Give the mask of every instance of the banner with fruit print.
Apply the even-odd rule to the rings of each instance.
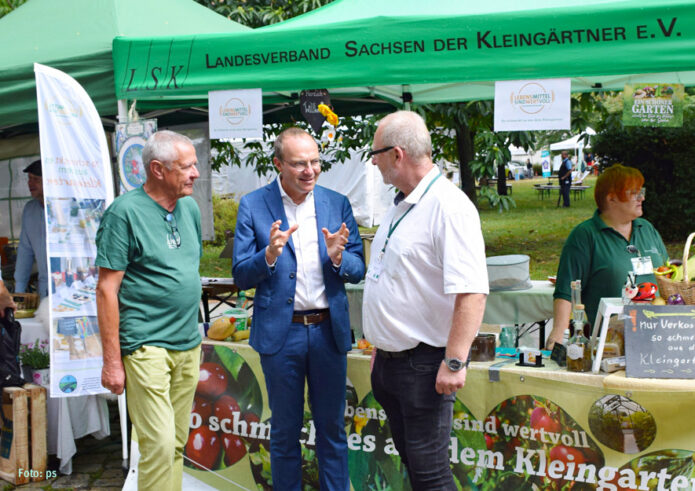
[[[471,363],[465,388],[458,392],[450,441],[450,463],[459,489],[489,491],[504,489],[533,490],[610,490],[695,489],[695,421],[684,409],[695,405],[695,391],[684,386],[666,385],[658,392],[604,388],[605,376],[589,374],[570,374],[547,363],[545,368],[535,369],[497,361],[500,381],[489,382],[490,363]],[[184,450],[187,476],[219,489],[272,489],[269,444],[271,421],[259,358],[254,350],[242,343],[204,343],[201,376],[191,416],[189,438]],[[352,490],[411,490],[407,475],[396,450],[385,413],[371,393],[368,356],[356,352],[348,355],[348,380],[346,388],[345,428],[348,436],[349,468]],[[303,489],[319,489],[315,446],[316,430],[307,404],[302,441]],[[616,386],[616,375],[610,375],[610,384]]]

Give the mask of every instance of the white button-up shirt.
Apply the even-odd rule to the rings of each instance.
[[[295,310],[299,311],[328,308],[328,302],[325,290],[323,274],[320,261],[318,240],[323,240],[318,233],[313,191],[308,194],[302,203],[296,204],[284,190],[278,177],[277,181],[283,201],[284,210],[290,227],[295,224],[299,225],[298,229],[291,235],[297,263],[296,287],[295,296]],[[290,253],[289,249],[282,253]]]
[[[381,259],[382,267],[377,280],[366,274],[363,307],[363,328],[366,339],[379,348],[389,351],[401,351],[415,347],[421,342],[438,347],[445,347],[452,324],[455,298],[458,293],[489,293],[484,244],[478,212],[466,195],[443,176],[436,180],[425,194],[426,187],[440,174],[435,166],[407,197],[389,209],[376,233],[371,246],[370,268],[378,261],[390,227],[413,206],[393,232]]]

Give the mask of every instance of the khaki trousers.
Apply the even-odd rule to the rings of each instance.
[[[138,470],[138,490],[182,490],[183,451],[188,435],[191,409],[198,380],[200,359],[200,346],[186,351],[176,351],[154,346],[144,346],[131,354],[123,357],[126,379],[127,401],[129,414],[137,433],[140,455]]]

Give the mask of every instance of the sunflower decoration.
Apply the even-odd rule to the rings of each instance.
[[[325,104],[321,103],[318,107],[319,112],[325,117],[327,122],[333,126],[337,126],[339,122],[338,116],[334,113],[330,107]]]

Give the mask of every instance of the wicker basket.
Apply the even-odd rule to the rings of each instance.
[[[658,274],[656,277],[661,297],[665,299],[674,294],[680,294],[687,305],[695,305],[695,281],[689,281],[690,278],[687,263],[691,244],[695,235],[695,233],[691,233],[688,237],[684,248],[683,263],[683,271],[684,275],[682,281],[675,281]]]
[[[12,296],[14,301],[17,306],[17,310],[32,310],[38,308],[39,299],[39,295],[34,293],[13,293]]]

